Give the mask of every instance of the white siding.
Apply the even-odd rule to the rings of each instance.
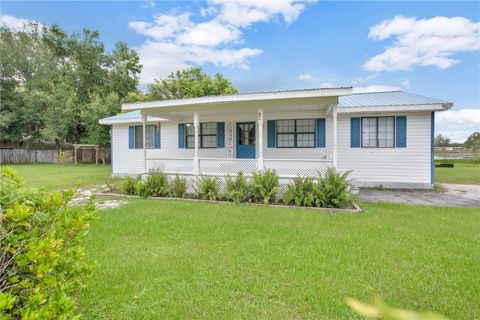
[[[338,170],[353,170],[351,177],[361,182],[390,182],[430,184],[431,157],[430,144],[430,112],[395,114],[394,115],[407,115],[407,148],[350,148],[350,117],[361,117],[361,115],[338,115]],[[331,117],[325,117],[323,111],[311,112],[303,112],[264,113],[264,159],[320,159],[331,158],[333,140],[332,123]],[[302,148],[298,149],[278,148],[267,148],[267,119],[287,119],[289,118],[297,119],[308,118],[326,118],[326,148]],[[142,173],[143,167],[143,149],[128,149],[128,124],[112,126],[113,175],[136,174]],[[147,158],[193,158],[194,149],[178,149],[178,122],[161,122],[161,149],[153,149],[147,150]],[[233,128],[234,135],[232,151],[235,158],[235,122],[257,121],[257,115],[253,111],[251,115],[209,116],[200,116],[200,122],[225,122],[226,136],[229,125]],[[199,158],[223,158],[228,156],[227,136],[225,142],[226,147],[217,149],[199,149]]]
[[[351,177],[357,179],[362,182],[385,182],[430,184],[431,174],[431,149],[430,145],[431,125],[431,112],[424,112],[420,113],[396,114],[393,115],[406,115],[407,121],[407,148],[350,148],[350,117],[359,117],[359,115],[339,116],[338,121],[338,139],[337,143],[338,153],[338,170],[353,170]],[[381,114],[380,116],[385,116],[388,114]],[[377,116],[368,114],[368,116]]]
[[[113,175],[138,174],[143,173],[143,149],[128,149],[129,139],[128,124],[124,125],[121,125],[112,125],[112,171]]]

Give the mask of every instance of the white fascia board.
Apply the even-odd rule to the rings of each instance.
[[[339,114],[362,113],[388,112],[414,112],[437,111],[441,111],[446,110],[452,107],[452,104],[448,103],[449,104],[439,104],[417,105],[410,105],[388,106],[372,106],[350,107],[340,107],[337,109]]]
[[[141,116],[137,118],[119,119],[115,120],[101,119],[99,120],[99,124],[103,125],[124,124],[133,124],[142,123],[142,121]],[[169,120],[161,118],[155,117],[150,117],[150,115],[147,119],[147,123],[156,123],[160,122],[169,121]]]
[[[154,108],[169,107],[192,105],[213,104],[222,103],[237,102],[271,100],[305,98],[328,97],[350,95],[352,92],[352,87],[346,88],[317,89],[309,90],[287,91],[282,92],[260,93],[245,94],[221,96],[200,97],[196,98],[172,100],[131,103],[122,104],[122,110],[134,110]]]

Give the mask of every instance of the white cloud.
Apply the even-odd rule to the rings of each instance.
[[[194,26],[178,37],[177,41],[184,44],[198,45],[213,46],[217,46],[224,43],[229,43],[234,42],[239,40],[241,36],[241,32],[237,29],[228,25],[223,24],[216,20],[212,20],[207,22],[198,24]]]
[[[335,87],[334,84],[328,81],[321,83],[320,87],[323,88],[331,88]]]
[[[146,1],[142,6],[141,4],[141,8],[152,8],[156,7],[156,3],[153,1]]]
[[[400,88],[395,86],[383,85],[369,85],[371,86],[359,87],[353,87],[353,93],[362,93],[379,92],[392,91],[396,91],[400,90]]]
[[[208,7],[200,9],[200,14],[206,21],[196,22],[191,19],[193,14],[188,12],[163,14],[155,15],[153,21],[131,21],[128,27],[149,38],[137,48],[143,69],[140,81],[147,84],[157,78],[161,78],[176,70],[209,63],[223,67],[235,67],[248,70],[250,66],[250,59],[263,53],[262,49],[257,48],[239,47],[243,42],[243,30],[258,22],[270,22],[277,16],[282,17],[285,23],[289,24],[296,20],[304,8],[304,4],[294,1],[250,1],[240,2],[212,0],[208,2]]]
[[[409,79],[402,78],[401,80],[400,78],[400,81],[401,85],[405,87],[410,88],[411,84]]]
[[[475,109],[449,110],[435,113],[435,134],[441,134],[447,136],[454,142],[459,142],[463,143],[470,134],[476,131],[480,131],[480,108]]]
[[[25,25],[33,21],[27,19],[19,18],[13,16],[7,15],[1,15],[0,20],[0,24],[2,27],[6,27],[10,29],[18,30],[22,29]]]
[[[378,77],[379,74],[378,73],[374,73],[363,77],[359,77],[355,78],[352,82],[353,85],[356,85],[362,83],[367,82],[377,77]]]
[[[387,71],[410,70],[417,66],[434,66],[440,69],[446,69],[461,61],[452,57],[456,53],[480,50],[480,22],[475,22],[463,17],[447,17],[439,16],[429,19],[419,19],[412,17],[397,16],[392,19],[386,20],[370,28],[369,38],[376,41],[384,40],[395,37],[393,44],[387,47],[384,52],[373,57],[362,66],[367,70],[376,72]]]
[[[304,4],[294,1],[270,1],[266,0],[246,1],[233,1],[213,0],[209,2],[211,6],[220,6],[218,17],[220,20],[238,27],[247,27],[254,23],[261,22],[268,22],[276,16],[281,16],[286,23],[289,24],[296,20],[304,8]]]
[[[303,73],[305,74],[300,74],[297,78],[298,80],[303,81],[310,81],[314,80],[314,78],[311,74],[307,73]]]
[[[182,13],[184,14],[174,15],[161,14],[154,17],[154,22],[136,21],[132,21],[129,23],[129,27],[139,33],[158,40],[169,40],[173,39],[192,27],[194,25],[190,21],[191,13]]]

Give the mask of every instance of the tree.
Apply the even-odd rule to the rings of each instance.
[[[213,78],[204,72],[203,72],[202,68],[192,68],[190,69],[180,70],[170,74],[167,79],[159,80],[155,80],[155,83],[150,85],[148,89],[148,95],[150,100],[166,100],[188,98],[207,96],[223,95],[234,94],[238,92],[233,86],[231,82],[218,73]]]
[[[79,34],[69,34],[56,25],[48,27],[31,24],[18,32],[4,27],[0,29],[0,92],[1,96],[0,117],[0,142],[27,143],[31,144],[42,141],[69,142],[73,143],[87,140],[91,143],[105,144],[104,134],[93,128],[92,124],[98,122],[99,118],[117,113],[120,109],[121,99],[136,88],[141,67],[137,53],[121,42],[117,43],[115,49],[110,53],[106,52],[98,32],[85,29]],[[86,132],[93,129],[94,133]]]
[[[101,146],[108,146],[110,143],[110,127],[101,125],[98,124],[98,120],[120,112],[121,110],[121,101],[117,93],[112,92],[107,97],[102,97],[97,94],[92,97],[90,102],[83,111],[81,118],[83,122],[82,124],[86,129],[81,141],[82,143],[91,144],[98,144]]]
[[[464,147],[468,149],[472,149],[472,150],[476,151],[480,150],[480,132],[474,132],[468,137],[464,144]]]
[[[437,147],[448,147],[451,143],[451,139],[447,137],[442,135],[443,134],[440,134],[436,136],[434,140],[434,146]]]

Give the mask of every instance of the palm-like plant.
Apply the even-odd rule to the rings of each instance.
[[[315,191],[315,184],[312,178],[308,178],[296,177],[293,181],[288,184],[283,200],[286,205],[293,204],[300,206],[310,206],[314,203],[316,194]]]
[[[276,196],[279,190],[279,177],[274,170],[268,169],[260,173],[253,173],[253,184],[252,189],[253,197],[255,201],[260,202],[264,204],[274,203],[276,200]]]
[[[316,204],[318,207],[337,208],[346,208],[352,206],[354,198],[352,193],[349,190],[349,185],[350,183],[348,177],[351,171],[348,171],[341,173],[336,172],[334,168],[330,166],[327,170],[324,176],[319,175],[316,194]]]

